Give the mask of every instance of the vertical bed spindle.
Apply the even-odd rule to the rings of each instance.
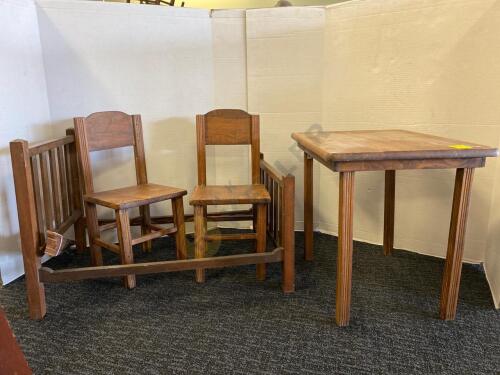
[[[60,195],[61,197],[59,178],[59,173],[57,163],[57,149],[56,148],[49,150],[50,173],[52,189],[52,198],[54,213],[55,225],[56,229],[62,222],[61,212],[61,208]]]

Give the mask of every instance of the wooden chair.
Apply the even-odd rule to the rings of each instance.
[[[291,175],[284,175],[267,163],[261,153],[260,166],[260,182],[265,185],[271,196],[271,202],[268,206],[267,223],[268,237],[276,246],[271,252],[220,256],[211,258],[171,260],[132,264],[75,267],[53,269],[41,263],[46,252],[47,230],[63,234],[72,228],[75,233],[76,246],[79,252],[85,251],[85,220],[83,216],[81,187],[83,182],[79,174],[74,129],[67,129],[66,136],[29,145],[26,140],[15,140],[10,143],[11,156],[17,203],[21,246],[25,273],[26,291],[31,319],[41,319],[46,315],[45,283],[58,283],[79,280],[193,270],[279,262],[282,266],[282,291],[289,294],[294,291],[295,272],[294,267],[294,205],[295,177]],[[210,221],[248,221],[254,218],[253,209],[225,212],[209,212],[208,217]],[[172,224],[179,221],[179,216],[175,215],[151,216],[152,224]],[[143,221],[141,216],[130,219],[130,225],[141,225]],[[101,228],[111,225],[115,220],[99,219]],[[185,215],[185,221],[193,221],[193,215]]]
[[[183,205],[183,197],[187,192],[182,189],[148,183],[147,177],[141,120],[140,115],[130,115],[120,112],[96,112],[85,118],[79,117],[74,119],[76,141],[82,181],[91,256],[93,266],[102,266],[103,262],[101,251],[101,246],[120,255],[122,264],[129,264],[134,263],[132,245],[143,243],[143,248],[150,248],[151,240],[167,235],[175,235],[176,241],[177,259],[186,259],[185,231]],[[93,184],[91,167],[90,152],[116,148],[133,145],[134,151],[137,185],[107,191],[95,192]],[[157,202],[171,200],[172,205],[174,228],[163,228],[152,224],[149,205]],[[142,237],[131,239],[129,208],[139,207],[140,212]],[[96,209],[97,204],[115,210],[115,222],[99,226]],[[100,231],[117,228],[118,245],[104,241],[100,236]],[[127,288],[135,288],[135,275],[131,274],[124,277],[124,283]]]
[[[267,206],[271,201],[271,197],[265,186],[260,183],[260,150],[259,127],[259,116],[249,114],[241,110],[223,109],[211,111],[204,115],[196,115],[198,175],[198,183],[190,199],[190,204],[194,206],[195,244],[195,258],[205,258],[207,241],[228,240],[241,240],[256,239],[256,253],[262,253],[266,251],[266,220]],[[225,186],[207,185],[206,166],[206,145],[244,145],[251,144],[251,185]],[[249,233],[234,235],[207,235],[207,205],[229,205],[231,204],[253,204],[254,233]],[[264,280],[266,271],[265,264],[257,264],[257,280]],[[205,269],[196,269],[196,281],[200,283],[205,282]]]

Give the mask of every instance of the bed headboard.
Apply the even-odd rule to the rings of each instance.
[[[46,238],[46,231],[50,230],[62,234],[82,218],[82,198],[79,181],[73,129],[68,129],[64,137],[29,145],[26,140],[15,140],[10,143],[11,157],[20,227],[21,245],[24,251],[33,251],[39,256],[43,255]],[[82,236],[82,233],[75,233],[75,237]]]

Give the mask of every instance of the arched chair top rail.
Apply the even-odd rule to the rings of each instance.
[[[204,116],[207,117],[220,117],[236,119],[240,119],[244,118],[249,119],[252,115],[245,111],[240,109],[216,109],[206,113]]]
[[[199,135],[206,145],[236,145],[253,144],[258,136],[258,126],[259,116],[250,114],[242,110],[236,109],[217,109],[209,112],[204,115],[197,115],[198,130]]]
[[[135,144],[134,137],[134,124],[140,123],[140,115],[130,115],[126,113],[118,111],[108,111],[104,112],[97,112],[85,117],[78,117],[74,119],[75,125],[82,124],[86,137],[89,151],[95,151],[127,146],[132,146]]]

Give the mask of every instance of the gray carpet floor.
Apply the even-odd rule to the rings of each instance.
[[[106,279],[46,285],[48,314],[42,322],[28,320],[23,279],[0,289],[0,302],[35,374],[388,374],[500,374],[500,312],[494,309],[484,274],[480,266],[464,265],[456,321],[438,320],[438,309],[443,260],[398,250],[390,257],[384,257],[380,246],[356,243],[353,261],[353,282],[351,322],[350,327],[338,328],[333,321],[336,271],[336,237],[315,233],[315,261],[303,262],[303,235],[296,233],[297,268],[296,294],[284,295],[280,289],[280,265],[268,265],[268,279],[257,283],[253,266],[208,271],[206,284],[195,284],[193,271],[145,276],[139,276],[137,289],[124,290],[120,279]],[[174,244],[169,238],[156,241],[153,254],[143,254],[136,248],[137,260],[168,259],[175,257]],[[213,255],[246,252],[252,248],[252,242],[213,244],[210,251]],[[88,256],[69,254],[50,261],[54,268],[89,264]]]

